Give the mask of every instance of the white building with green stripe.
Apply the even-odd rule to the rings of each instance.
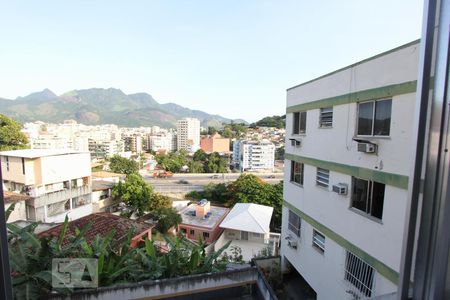
[[[295,268],[315,291],[318,299],[357,299],[373,297],[396,291],[398,282],[408,189],[408,179],[412,156],[412,131],[415,108],[415,97],[419,50],[419,41],[415,41],[294,87],[287,90],[286,138],[286,153],[281,255],[285,265]]]

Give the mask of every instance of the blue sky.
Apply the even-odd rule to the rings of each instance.
[[[126,93],[147,92],[160,102],[173,102],[194,109],[198,109],[232,118],[242,118],[252,122],[264,116],[284,113],[287,88],[368,57],[420,38],[423,2],[415,0],[274,1],[259,0],[187,1],[46,1],[10,1],[0,0],[0,97],[14,98],[47,88],[58,94],[74,89],[97,87],[122,89]]]

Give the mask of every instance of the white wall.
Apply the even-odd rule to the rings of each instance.
[[[63,155],[50,156],[41,158],[41,172],[42,184],[46,184],[50,183],[61,182],[67,180],[89,176],[91,176],[90,155],[89,153],[79,153],[75,154]]]
[[[346,300],[354,299],[346,291],[350,289],[356,290],[349,282],[345,281],[345,259],[346,251],[332,240],[327,237],[325,241],[325,252],[321,253],[312,246],[312,241],[313,227],[306,222],[302,222],[301,235],[297,249],[294,249],[287,246],[287,241],[283,239],[281,245],[281,251],[283,255],[296,269],[305,279],[317,293],[317,300],[339,299]],[[392,283],[377,273],[375,276],[373,289],[376,295],[381,295],[392,292],[396,290],[396,286]],[[288,217],[287,208],[283,208],[283,223],[288,222]],[[284,227],[282,233],[284,237],[290,232]]]
[[[317,222],[326,227],[347,241],[394,270],[399,271],[407,198],[407,190],[386,184],[382,220],[376,220],[351,207],[352,176],[330,170],[329,188],[323,188],[316,185],[316,166],[305,164],[303,188],[290,182],[290,161],[286,160],[285,168],[284,199]],[[378,144],[378,154],[369,154],[357,152],[357,143],[352,139],[356,137],[357,119],[357,103],[344,104],[333,106],[333,124],[331,128],[319,128],[320,108],[307,110],[306,134],[293,135],[293,113],[286,113],[286,153],[308,158],[405,176],[409,175],[413,144],[412,128],[415,109],[415,93],[392,96],[392,110],[389,136],[364,138]],[[417,78],[419,44],[414,44],[409,46],[289,90],[287,94],[287,107],[366,90],[413,81]],[[318,299],[348,299],[344,279],[345,249],[327,237],[324,256],[312,247],[312,226],[302,219],[302,235],[298,249],[294,250],[286,246],[286,240],[283,239],[281,252],[305,278],[318,294]],[[395,285],[377,272],[374,289],[376,295],[395,291]],[[331,191],[332,184],[347,183],[350,191],[347,196],[339,195]],[[287,236],[288,219],[287,209],[283,208],[282,235]],[[301,147],[292,147],[289,138],[301,139]]]

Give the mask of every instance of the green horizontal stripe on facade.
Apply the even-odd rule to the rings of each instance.
[[[297,208],[293,205],[283,200],[283,205],[289,209],[294,212],[313,227],[335,242],[343,248],[352,253],[356,255],[365,262],[370,265],[381,275],[393,283],[398,285],[399,277],[399,273],[361,249],[350,242],[335,232],[324,225],[320,223]]]
[[[417,81],[410,81],[408,82],[370,89],[327,98],[287,107],[287,113],[295,112],[334,106],[339,105],[358,102],[376,99],[386,98],[398,95],[412,93],[416,91],[417,85]]]
[[[404,189],[408,189],[408,176],[384,172],[360,167],[342,164],[334,162],[327,161],[286,153],[285,158],[289,160],[295,161],[309,165],[312,165],[321,168],[326,169],[359,178],[367,180],[371,180],[388,185]]]

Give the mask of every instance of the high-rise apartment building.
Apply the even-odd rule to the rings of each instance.
[[[236,140],[233,145],[233,163],[242,171],[273,171],[274,167],[275,149],[274,144],[266,140],[258,141]]]
[[[419,50],[419,43],[416,41],[291,88],[287,90],[286,144],[281,256],[285,266],[290,266],[296,269],[317,294],[317,299],[362,299],[395,292],[398,284],[407,199],[408,180],[413,150],[413,121],[415,109],[415,97]]]
[[[177,121],[177,150],[183,149],[189,152],[194,152],[200,148],[200,120],[193,118],[185,118]]]

